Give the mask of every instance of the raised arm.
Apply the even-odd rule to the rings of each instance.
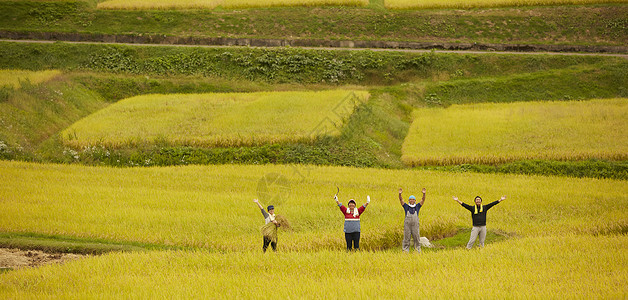
[[[400,187],[399,192],[399,198],[401,206],[403,206],[405,204],[402,196],[402,190]]]
[[[261,211],[262,214],[264,218],[267,218],[268,217],[268,213],[264,210],[263,206],[259,203],[258,199],[254,199],[253,201],[255,202]]]
[[[253,202],[256,203],[259,208],[263,210],[263,206],[260,204],[258,199],[254,199]]]
[[[420,203],[419,202],[420,206],[423,206],[424,203],[426,198],[426,188],[423,188],[422,191],[422,199]]]
[[[503,201],[504,200],[506,199],[506,196],[502,196],[499,200],[495,201],[484,206],[486,210],[487,210]]]
[[[473,206],[466,204],[458,200],[458,197],[454,196],[453,195],[453,199],[461,205],[466,209],[472,212],[473,212],[474,208]]]

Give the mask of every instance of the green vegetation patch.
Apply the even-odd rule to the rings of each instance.
[[[466,247],[470,237],[471,229],[469,228],[461,228],[452,236],[450,236],[440,239],[430,242],[435,246],[435,250],[449,249]],[[504,241],[510,237],[509,235],[503,232],[491,230],[487,230],[485,244],[493,243],[501,241]],[[477,247],[479,242],[476,240],[474,247]]]
[[[628,61],[622,60],[612,63],[571,66],[564,68],[547,69],[534,72],[522,72],[518,74],[469,78],[454,77],[448,80],[429,83],[425,90],[425,101],[432,105],[443,105],[485,102],[504,102],[550,100],[578,100],[598,98],[628,97],[628,74],[625,70],[628,66]]]
[[[593,158],[617,160],[627,160],[628,146],[628,137],[624,134],[628,129],[628,125],[625,121],[628,116],[628,98],[586,101],[538,102],[499,104],[454,105],[446,109],[420,109],[415,112],[415,119],[403,146],[403,162],[408,165],[444,165],[468,163],[481,163],[490,164],[529,159],[582,160]]]
[[[76,148],[99,145],[109,147],[148,144],[161,140],[174,145],[211,147],[212,146],[231,146],[264,144],[282,142],[303,142],[307,143],[324,136],[336,136],[340,134],[343,123],[353,112],[355,107],[368,100],[368,93],[359,91],[334,90],[315,92],[280,92],[205,94],[182,94],[138,96],[120,101],[74,124],[61,133],[65,143]]]
[[[241,9],[144,10],[130,11],[96,9],[93,1],[2,1],[0,3],[0,30],[28,38],[28,33],[41,33],[41,38],[50,37],[49,32],[63,33],[55,36],[55,40],[61,37],[73,40],[89,40],[100,41],[111,38],[102,35],[114,35],[117,41],[143,43],[179,43],[194,44],[216,39],[213,43],[220,42],[222,38],[245,39],[278,39],[290,41],[312,41],[314,45],[326,46],[331,41],[396,41],[440,43],[450,43],[469,46],[475,44],[524,44],[603,45],[626,46],[628,39],[627,25],[628,4],[571,5],[535,7],[531,6],[511,8],[429,10],[388,10],[383,8],[383,0],[372,1],[369,7],[296,7]],[[267,3],[270,1],[254,1],[258,3]]]
[[[113,241],[94,239],[82,239],[74,237],[70,237],[54,235],[48,235],[33,233],[0,233],[0,247],[13,248],[18,248],[24,250],[38,250],[50,253],[66,253],[89,254],[103,254],[108,252],[129,251],[166,250],[181,249],[177,247],[168,247],[161,245],[155,245],[136,243],[124,243]]]
[[[450,54],[361,51],[349,51],[284,48],[271,49],[261,48],[206,48],[198,47],[138,46],[58,43],[52,44],[31,44],[0,42],[0,65],[4,68],[32,70],[58,69],[65,70],[86,70],[124,74],[162,76],[197,76],[252,81],[274,84],[296,83],[311,84],[355,84],[388,85],[419,80],[439,81],[473,79],[478,76],[509,76],[521,73],[560,76],[561,69],[565,69],[562,73],[589,74],[579,75],[578,79],[598,79],[618,85],[626,83],[626,75],[620,71],[628,64],[625,59],[613,57],[577,56],[471,54]],[[566,81],[558,81],[554,84],[564,85]],[[617,92],[617,88],[612,88],[610,93]]]
[[[424,166],[418,168],[433,170],[440,170],[456,172],[502,173],[509,174],[543,175],[550,176],[588,177],[595,178],[609,178],[623,180],[628,180],[628,161],[611,161],[607,160],[591,159],[580,161],[560,161],[535,159],[537,160],[525,160],[499,164],[481,165],[483,164],[463,164],[452,166]]]

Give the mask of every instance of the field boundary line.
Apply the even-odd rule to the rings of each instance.
[[[471,54],[495,54],[518,55],[553,55],[576,56],[599,56],[618,57],[628,59],[628,54],[608,53],[589,53],[567,52],[526,52],[504,51],[481,51],[459,50],[426,50],[395,49],[359,48],[313,47],[289,47],[294,48],[312,50],[347,51],[364,51],[368,50],[378,52],[396,52],[419,53],[429,53],[427,52],[444,53]],[[92,45],[96,44],[107,45],[145,46],[162,47],[191,47],[214,48],[231,48],[236,47],[259,48],[286,48],[286,46],[267,47],[243,46],[211,45],[196,45],[174,44],[151,44],[129,43],[105,42],[70,41],[33,40],[18,40],[0,39],[0,42],[31,43],[50,44],[61,42],[71,44],[81,44]]]
[[[120,35],[48,32],[22,32],[0,31],[0,41],[29,42],[56,42],[102,44],[115,44],[149,46],[179,46],[202,47],[232,47],[236,46],[245,47],[274,48],[289,47],[309,49],[338,50],[360,50],[422,52],[430,51],[450,53],[463,53],[534,54],[592,55],[620,56],[628,59],[628,46],[549,45],[535,44],[501,44],[467,43],[421,42],[386,41],[319,40],[315,39],[273,39],[206,37],[181,37],[162,35]]]

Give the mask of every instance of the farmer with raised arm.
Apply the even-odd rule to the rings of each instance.
[[[471,233],[469,242],[467,244],[467,249],[471,249],[476,240],[479,234],[479,247],[483,247],[485,240],[487,232],[486,227],[486,219],[487,211],[492,207],[497,204],[506,199],[506,196],[502,196],[499,200],[492,202],[486,205],[482,205],[482,199],[480,196],[476,196],[474,200],[475,204],[474,206],[469,205],[458,200],[458,199],[455,195],[453,199],[465,208],[471,212],[472,216],[473,223],[473,227]]]
[[[274,211],[274,206],[270,204],[267,208],[268,212],[265,211],[263,207],[259,202],[257,198],[253,200],[260,209],[262,214],[265,219],[265,224],[273,223],[275,225],[275,229],[281,225],[276,221]],[[277,242],[276,233],[276,229],[274,237],[264,235],[263,240],[263,252],[267,252],[266,251],[270,244],[272,248],[276,253]]]
[[[345,218],[344,227],[345,237],[348,251],[352,250],[352,245],[355,250],[359,250],[359,246],[360,234],[361,231],[360,226],[360,217],[370,202],[370,196],[367,196],[367,202],[363,205],[357,208],[354,199],[350,199],[348,203],[348,208],[341,204],[338,199],[337,195],[335,195],[334,199],[343,214]]]
[[[410,241],[411,237],[414,242],[414,247],[417,252],[421,254],[420,241],[419,219],[418,216],[420,208],[422,207],[425,201],[426,197],[426,190],[424,187],[422,190],[422,199],[420,203],[416,203],[416,199],[414,195],[409,196],[409,203],[405,203],[402,196],[402,190],[400,187],[399,192],[399,198],[401,206],[403,207],[405,212],[404,229],[404,238],[402,244],[402,250],[409,253]]]

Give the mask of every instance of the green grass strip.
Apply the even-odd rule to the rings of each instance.
[[[162,250],[167,250],[184,249],[183,247],[131,242],[123,242],[100,239],[90,239],[80,238],[58,235],[51,235],[36,233],[28,233],[10,232],[8,233],[0,233],[0,247],[11,248],[17,248],[25,250],[38,250],[46,252],[58,253],[101,254],[116,251],[122,251],[126,252],[131,251]]]

